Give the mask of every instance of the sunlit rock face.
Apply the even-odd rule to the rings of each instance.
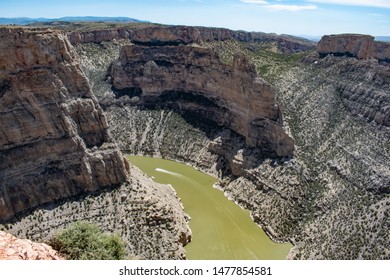
[[[108,125],[102,110],[93,96],[87,79],[75,59],[75,53],[65,34],[60,31],[36,31],[19,28],[2,28],[0,32],[0,198],[0,222],[12,218],[15,214],[30,210],[36,206],[87,192],[95,191],[106,187],[118,185],[126,181],[127,175],[126,165],[121,153],[113,143],[107,129]]]
[[[373,58],[377,60],[382,63],[390,63],[390,43],[384,42],[378,42],[374,41],[374,37],[369,35],[353,34],[341,34],[339,35],[329,35],[323,36],[318,44],[317,49],[321,57],[325,57],[326,55],[331,54],[338,56],[347,56],[354,57],[360,59],[366,59]]]

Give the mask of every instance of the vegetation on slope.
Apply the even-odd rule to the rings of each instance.
[[[103,233],[96,224],[81,221],[77,221],[66,229],[57,233],[54,238],[50,241],[50,245],[68,259],[77,260],[117,260],[124,259],[126,255],[125,245],[119,235]]]
[[[243,53],[249,60],[249,61],[255,65],[257,72],[259,76],[272,84],[281,77],[282,74],[287,71],[307,53],[308,52],[302,52],[294,54],[287,54],[279,50],[277,43],[265,42],[241,42],[233,40],[227,41],[220,41],[203,43],[204,46],[211,48],[218,53],[222,62],[229,64],[233,63],[234,54]]]

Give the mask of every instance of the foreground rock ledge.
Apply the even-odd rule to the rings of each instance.
[[[37,243],[27,239],[19,239],[8,233],[0,231],[0,260],[62,260],[63,258],[50,246],[44,243]]]

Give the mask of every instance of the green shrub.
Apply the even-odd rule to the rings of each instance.
[[[58,232],[54,238],[50,241],[50,245],[56,250],[62,254],[65,258],[75,260],[116,260],[123,259],[126,255],[125,246],[121,238],[115,234],[106,234],[101,231],[97,225],[90,223],[81,221],[77,221],[68,228]]]

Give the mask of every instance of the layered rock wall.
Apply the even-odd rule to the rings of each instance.
[[[294,53],[309,50],[314,48],[315,44],[311,42],[289,36],[280,36],[280,35],[255,32],[233,31],[228,29],[220,28],[192,27],[188,26],[148,26],[150,27],[118,28],[107,29],[88,31],[73,31],[68,34],[71,43],[75,45],[81,43],[98,43],[121,39],[127,39],[137,44],[153,46],[186,44],[206,42],[233,40],[244,42],[276,42],[283,53]]]
[[[127,177],[126,163],[117,147],[111,142],[107,122],[102,110],[93,96],[87,80],[76,61],[74,51],[65,34],[59,31],[35,31],[19,28],[2,28],[0,32],[0,198],[0,221],[8,220],[17,214],[31,209],[36,206],[87,192],[95,191],[105,187],[118,185],[126,181]]]
[[[384,62],[390,62],[390,43],[382,42],[375,42],[373,37],[369,35],[349,34],[342,34],[338,35],[331,35],[323,36],[318,44],[317,49],[321,57],[323,57],[329,54],[337,55],[342,56],[344,55],[357,58],[362,59],[374,58]]]
[[[221,63],[217,55],[209,49],[185,46],[170,46],[150,47],[129,45],[122,48],[119,60],[112,65],[111,72],[113,86],[123,94],[138,98],[140,105],[166,106],[219,125],[228,127],[245,137],[248,145],[252,147],[260,147],[269,154],[280,156],[292,156],[294,148],[292,139],[286,135],[281,126],[280,111],[274,100],[274,93],[270,85],[256,76],[256,72],[253,66],[249,64],[244,56],[236,56],[231,66]]]

